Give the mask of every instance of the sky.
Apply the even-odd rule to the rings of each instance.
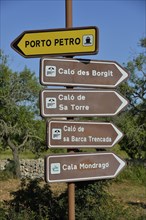
[[[99,30],[99,51],[97,55],[75,56],[74,58],[90,59],[95,60],[108,60],[115,61],[122,65],[132,59],[135,55],[141,51],[141,49],[138,45],[139,39],[146,37],[146,0],[72,0],[72,15],[73,27],[79,27],[96,26]],[[5,55],[9,55],[9,65],[12,70],[19,72],[23,70],[26,65],[32,72],[35,72],[37,77],[39,76],[40,62],[40,58],[24,58],[10,47],[11,42],[19,36],[22,32],[30,30],[39,30],[48,29],[65,28],[65,0],[45,0],[47,1],[39,0],[0,0],[0,49],[2,49]]]

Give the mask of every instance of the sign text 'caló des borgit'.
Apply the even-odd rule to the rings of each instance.
[[[129,74],[125,68],[124,68],[116,62],[114,61],[101,61],[95,60],[81,59],[77,59],[61,58],[63,59],[56,58],[44,57],[41,59],[40,72],[40,83],[43,85],[58,85],[75,86],[94,87],[98,88],[102,87],[107,88],[115,88],[121,83],[128,78]]]

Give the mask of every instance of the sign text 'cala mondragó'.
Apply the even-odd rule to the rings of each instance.
[[[116,177],[126,164],[123,160],[113,153],[109,152],[101,152],[97,153],[82,153],[58,155],[52,155],[46,156],[45,163],[45,178],[47,182],[67,182],[82,181],[86,181],[102,179],[108,179]]]

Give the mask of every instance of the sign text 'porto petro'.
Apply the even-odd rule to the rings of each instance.
[[[98,153],[80,153],[72,154],[54,155],[50,155],[46,157],[45,162],[45,178],[46,182],[65,182],[84,181],[88,181],[102,179],[108,179],[116,177],[126,164],[123,160],[113,153],[109,152],[100,152]]]
[[[47,146],[50,148],[82,148],[89,147],[96,148],[111,147],[115,145],[115,144],[119,142],[123,136],[122,132],[113,124],[111,123],[102,122],[84,121],[80,121],[58,120],[53,120],[53,119],[47,121]]]
[[[88,116],[86,117],[95,116],[113,116],[118,114],[128,103],[128,101],[124,98],[117,92],[113,90],[97,90],[93,89],[85,90],[72,89],[64,90],[59,89],[57,90],[46,89],[40,92],[40,104],[41,116],[44,117],[64,116],[67,117],[72,116],[70,117],[77,116]]]
[[[21,34],[11,43],[11,47],[17,52],[21,55],[27,58],[30,57],[40,57],[46,55],[73,55],[96,54],[98,51],[98,28],[96,27],[82,27],[80,28],[66,28],[58,29],[38,30],[26,31]]]
[[[73,59],[65,58],[61,59],[57,58],[47,58],[47,57],[41,59],[40,78],[40,83],[43,85],[57,85],[76,86],[95,87],[116,88],[118,85],[128,78],[129,74],[125,69],[116,62],[112,61],[102,61],[79,59]]]

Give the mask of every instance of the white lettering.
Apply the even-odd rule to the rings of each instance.
[[[59,105],[59,110],[62,110],[60,111],[65,110],[65,111],[68,110],[68,106],[65,106],[62,104]]]
[[[92,70],[92,76],[96,76],[101,77],[99,76],[104,77],[113,77],[113,71],[110,70],[103,72],[104,71],[100,71]]]
[[[88,76],[89,76],[89,71],[87,71],[79,70],[78,72],[77,70],[77,75]]]
[[[63,130],[66,132],[75,132],[76,131],[76,127],[74,126],[70,126],[64,125]]]
[[[79,168],[82,169],[99,169],[97,168],[101,169],[105,169],[109,167],[109,162],[105,163],[96,163],[90,164],[80,163],[80,164]]]
[[[77,100],[85,100],[86,97],[82,95],[78,95],[80,96],[77,96]]]
[[[71,141],[74,142],[87,142],[87,138],[85,137],[79,137],[71,136]]]
[[[70,165],[64,164],[63,163],[62,168],[63,170],[68,171],[73,170],[77,170],[77,165],[73,164],[68,164]]]
[[[98,137],[88,136],[89,142],[102,142],[100,143],[104,142],[102,143],[106,142],[109,143],[110,142],[111,143],[112,142],[112,138],[110,137]]]
[[[74,100],[74,98],[75,98],[73,94],[71,96],[70,94],[66,95],[60,94],[58,97],[59,100]]]
[[[63,142],[69,142],[70,141],[69,137],[63,137]]]
[[[71,104],[71,108],[72,110],[83,111],[84,110],[89,111],[89,106],[80,106],[73,104]]]
[[[59,68],[58,71],[59,74],[70,75],[74,75],[75,74],[75,70],[73,69],[74,70],[69,69],[65,69],[65,71],[63,68]]]
[[[79,128],[78,126],[78,132],[84,132],[84,127],[80,126]]]

